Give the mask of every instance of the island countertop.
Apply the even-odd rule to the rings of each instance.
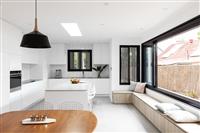
[[[66,81],[60,80],[60,82],[56,81],[58,82],[51,82],[49,85],[49,87],[47,87],[46,91],[87,91],[90,86],[91,88],[91,83],[85,82],[81,82],[77,84],[73,84],[69,81]]]

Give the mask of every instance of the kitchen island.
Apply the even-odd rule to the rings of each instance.
[[[54,105],[54,109],[69,109],[70,107],[70,106],[74,106],[74,108],[79,108],[85,110],[89,110],[89,98],[91,90],[94,90],[94,86],[89,82],[81,82],[77,84],[72,84],[69,79],[62,79],[64,80],[57,79],[59,80],[54,80],[50,82],[49,82],[48,86],[46,90],[45,97],[45,101]],[[69,105],[69,108],[68,107]]]

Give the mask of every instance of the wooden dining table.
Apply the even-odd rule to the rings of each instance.
[[[91,112],[87,111],[75,110],[35,110],[33,111],[17,111],[5,113],[0,115],[0,133],[89,133],[93,132],[97,124],[97,119],[95,115]],[[56,123],[44,124],[28,125],[24,125],[22,124],[22,120],[28,118],[32,115],[37,115],[35,114],[46,115],[50,118],[54,118],[56,119]]]

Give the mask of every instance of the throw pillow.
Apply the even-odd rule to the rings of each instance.
[[[172,103],[160,103],[156,105],[155,105],[159,111],[163,112],[161,113],[167,113],[165,112],[175,110],[179,110],[182,109],[178,106]]]
[[[177,122],[199,122],[198,117],[192,113],[184,110],[172,110],[174,111],[169,111],[165,113],[172,119]]]
[[[137,84],[134,91],[138,93],[144,93],[145,91],[145,89],[146,83],[137,83]]]
[[[129,90],[134,91],[136,87],[137,83],[138,82],[130,81],[130,85]]]

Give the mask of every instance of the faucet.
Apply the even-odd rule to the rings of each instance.
[[[85,77],[84,72],[83,70],[82,72],[82,77],[84,78]]]

